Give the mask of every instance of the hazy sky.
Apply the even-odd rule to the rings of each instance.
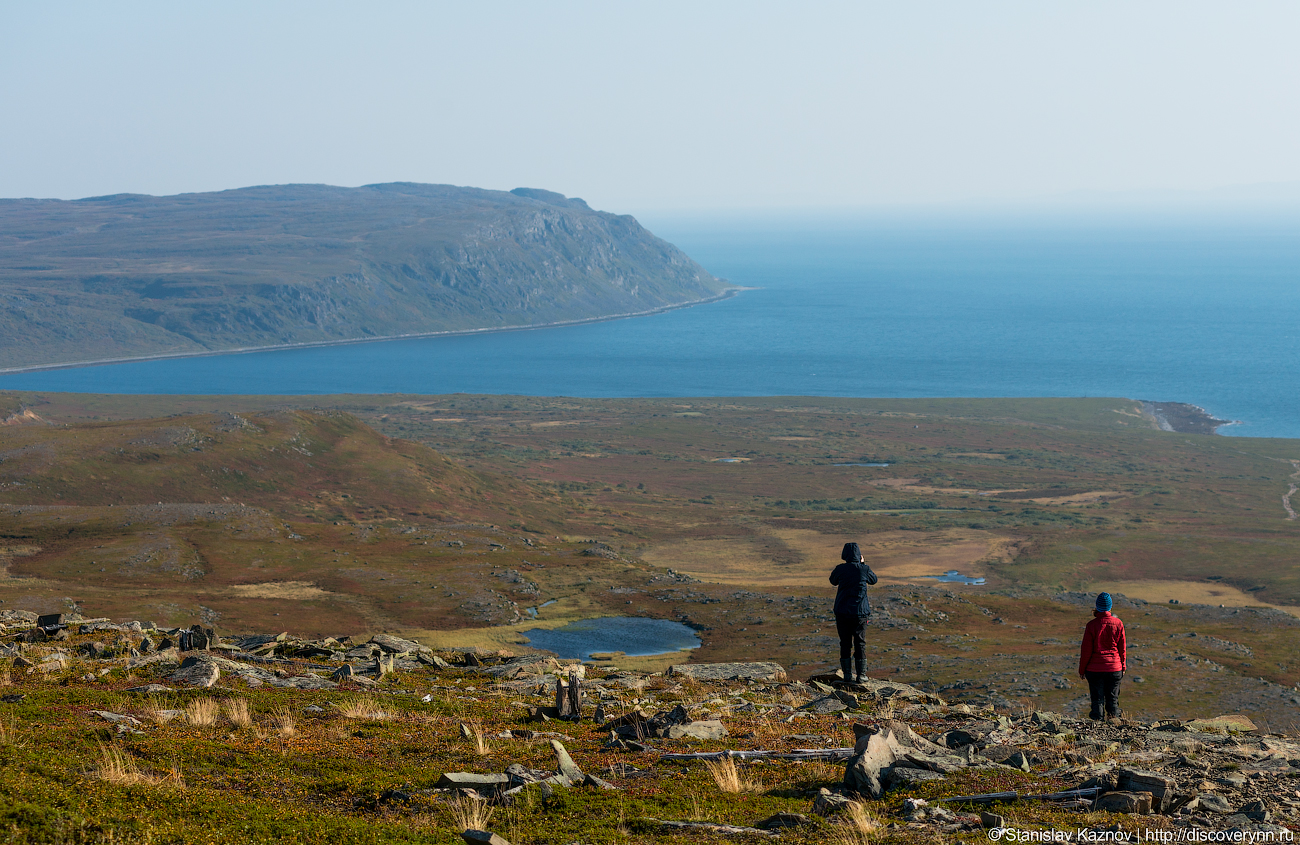
[[[995,2],[782,3],[736,2],[357,2],[59,3],[0,3],[0,196],[78,197],[119,192],[176,193],[270,183],[422,181],[507,189],[522,185],[554,189],[614,211],[850,206],[1037,199],[1075,192],[1184,190],[1300,180],[1300,3],[1286,2]]]

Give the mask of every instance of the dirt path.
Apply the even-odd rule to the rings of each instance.
[[[1291,498],[1300,488],[1300,484],[1292,482],[1287,493],[1282,498],[1282,504],[1288,515],[1287,520],[1297,520],[1297,514],[1291,503]],[[1291,478],[1300,479],[1300,460],[1291,460],[1289,461],[1296,470]]]

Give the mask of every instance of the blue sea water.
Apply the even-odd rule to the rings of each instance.
[[[293,394],[406,392],[610,396],[821,395],[875,397],[1000,396],[1113,396],[1193,403],[1241,424],[1221,430],[1230,435],[1300,437],[1300,221],[1294,216],[1260,217],[913,217],[808,215],[800,217],[667,218],[647,221],[652,230],[681,247],[712,272],[750,289],[721,302],[639,318],[548,329],[157,361],[0,376],[0,388],[124,393]]]

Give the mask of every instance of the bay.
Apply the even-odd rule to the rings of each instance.
[[[713,272],[749,289],[728,300],[643,317],[565,327],[141,362],[5,375],[0,388],[51,391],[196,394],[473,393],[588,396],[822,395],[875,397],[1112,396],[1193,403],[1242,424],[1221,429],[1228,435],[1300,437],[1300,225],[1295,216],[1114,216],[823,215],[666,217],[645,222]]]

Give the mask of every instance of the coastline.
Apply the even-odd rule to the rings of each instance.
[[[1140,400],[1144,412],[1152,418],[1159,430],[1177,433],[1206,434],[1213,435],[1218,433],[1218,429],[1227,426],[1241,424],[1241,421],[1218,419],[1200,406],[1184,403]]]
[[[729,287],[715,296],[663,306],[643,311],[544,323],[414,333],[285,344],[231,348],[227,349],[163,353],[144,355],[0,368],[0,375],[6,375],[149,361],[253,353],[282,350],[315,348],[421,338],[444,337],[531,330],[596,323],[651,315],[720,301],[734,297],[740,292],[759,288],[736,285]]]

